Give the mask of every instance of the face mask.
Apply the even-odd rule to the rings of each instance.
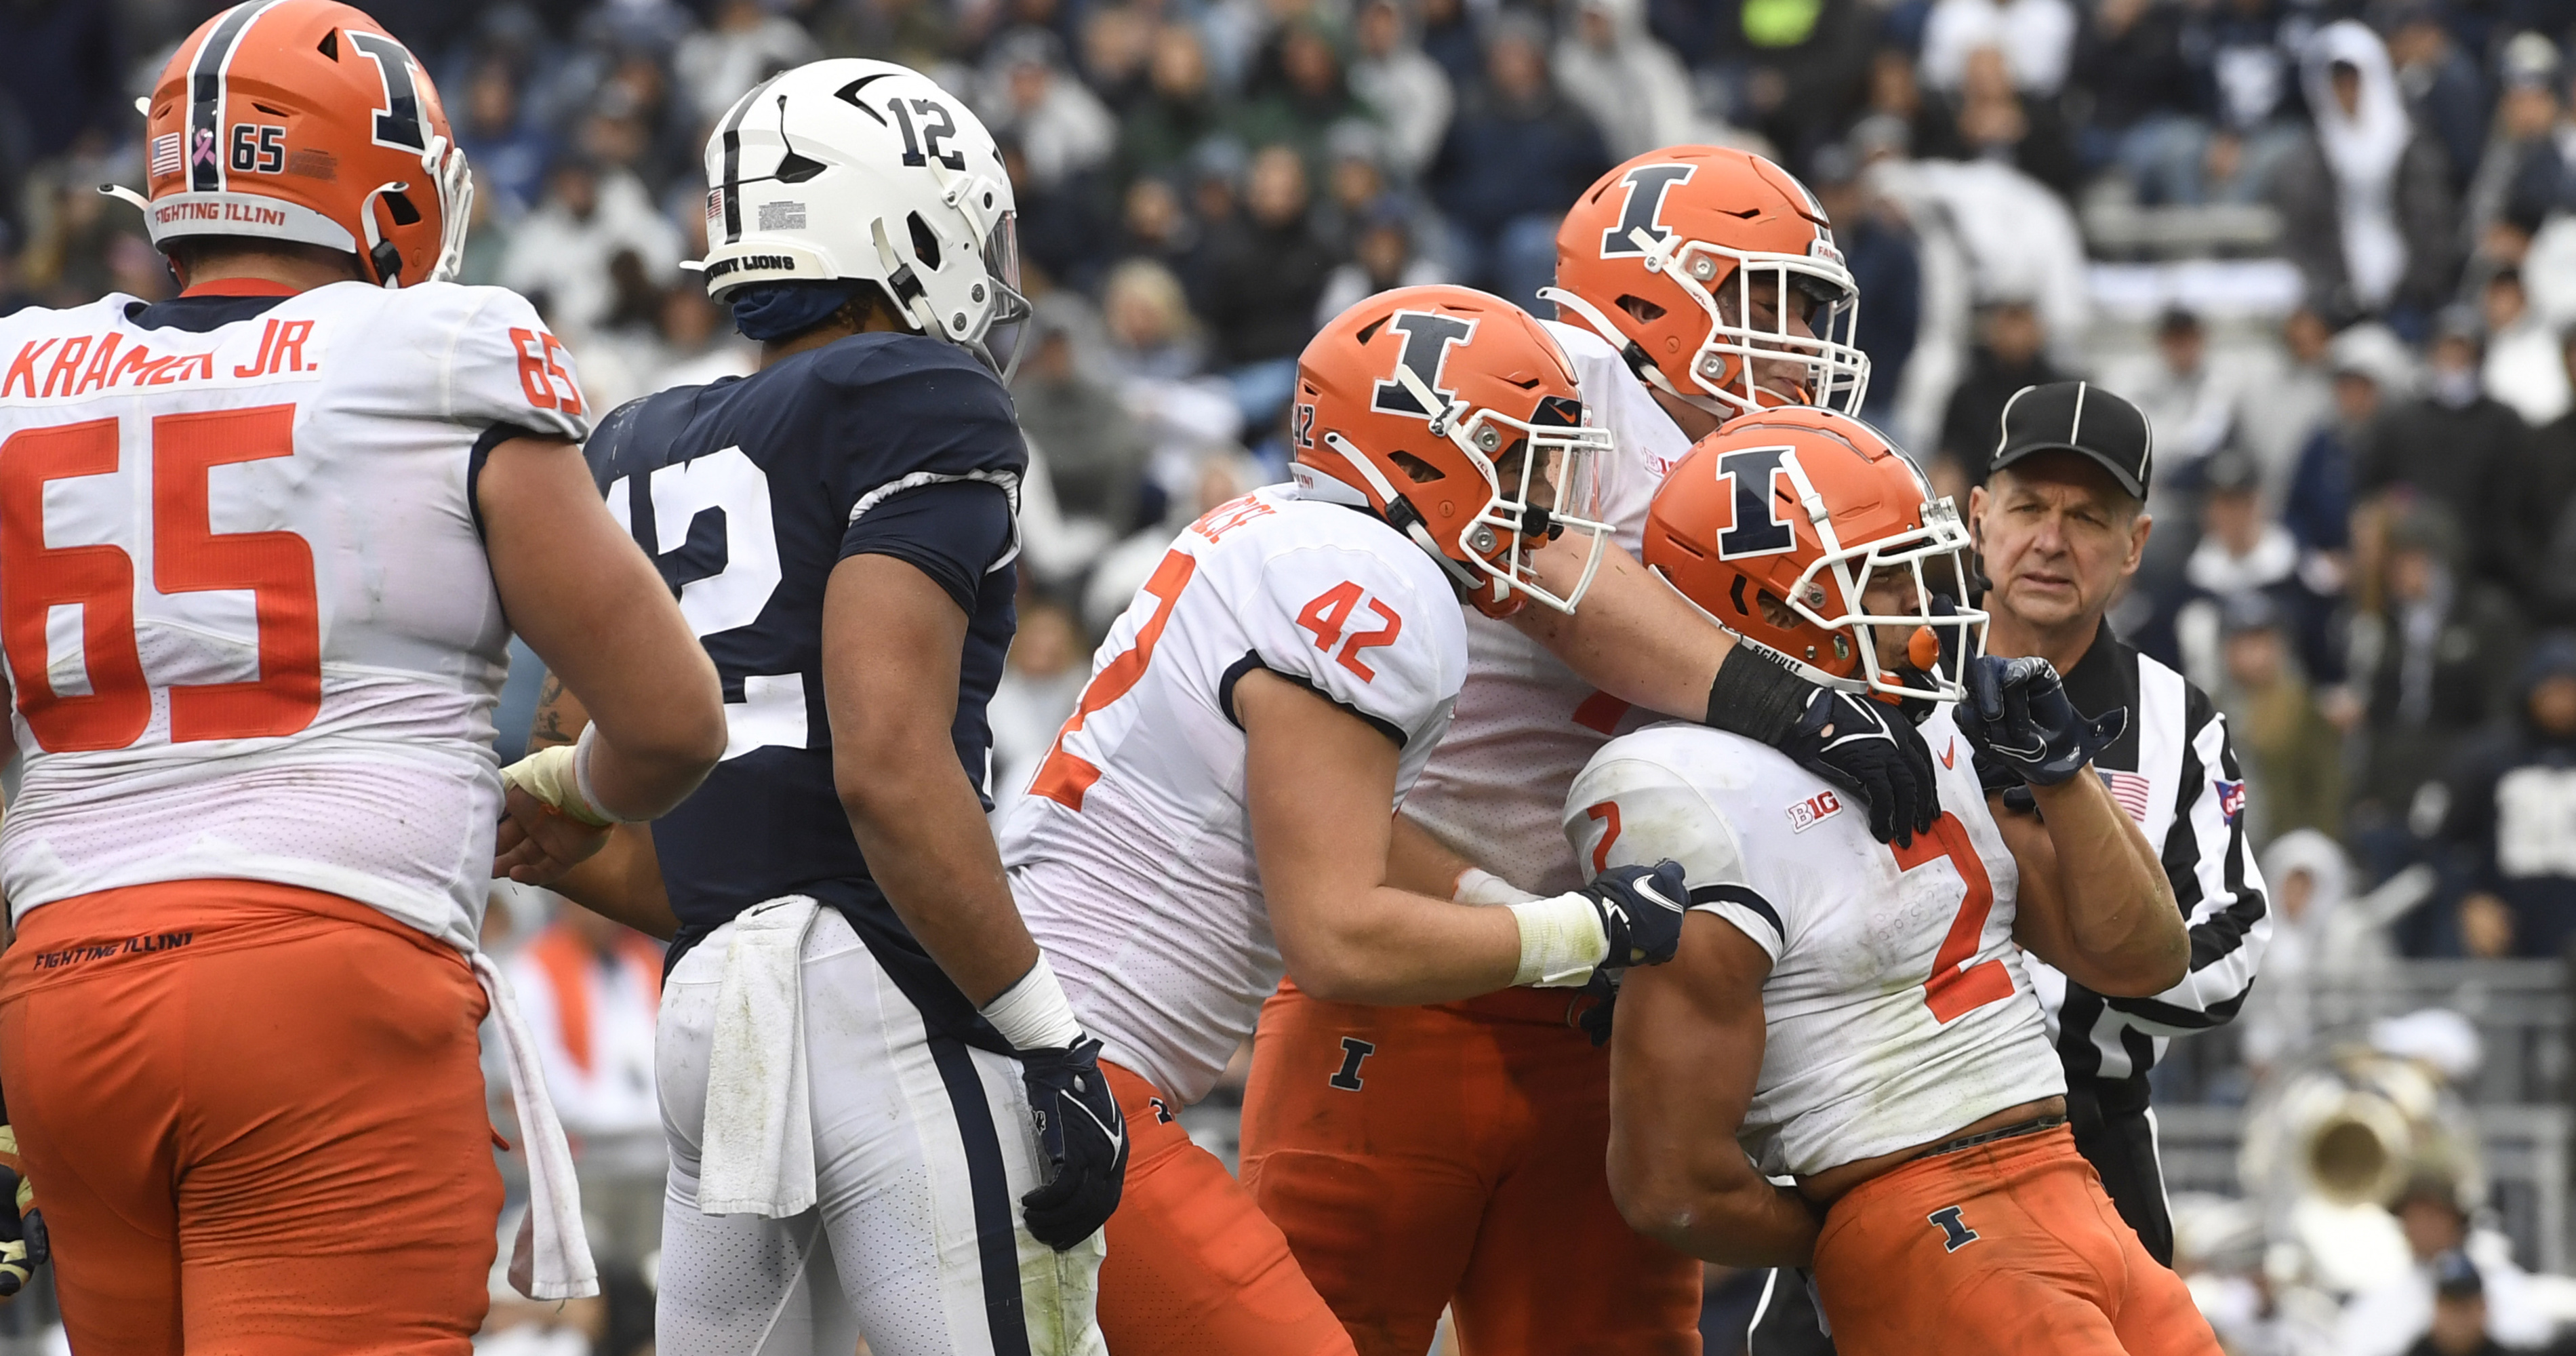
[[[2480,392],[2478,373],[2473,369],[2436,369],[2432,379],[2432,394],[2436,401],[2447,408],[2458,409],[2465,408],[2476,400]]]

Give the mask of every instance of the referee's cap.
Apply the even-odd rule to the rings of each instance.
[[[2106,469],[2123,490],[2141,501],[2146,497],[2152,470],[2152,436],[2146,416],[2131,402],[2095,384],[2083,381],[2064,381],[2022,388],[2006,405],[2001,420],[2001,437],[1988,470],[2001,470],[2030,455],[2051,451],[2070,451],[2086,456]]]

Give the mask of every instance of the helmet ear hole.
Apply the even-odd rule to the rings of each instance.
[[[1443,473],[1426,460],[1408,452],[1396,451],[1388,454],[1388,459],[1407,474],[1413,483],[1419,484],[1441,479]]]
[[[941,248],[938,238],[921,215],[917,212],[909,214],[908,225],[911,242],[917,257],[928,270],[935,272],[941,268]]]
[[[382,199],[389,210],[396,225],[406,227],[416,224],[421,220],[421,213],[403,192],[393,191],[385,194]]]

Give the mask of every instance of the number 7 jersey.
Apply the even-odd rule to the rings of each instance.
[[[1575,781],[1564,808],[1565,835],[1591,871],[1670,858],[1685,865],[1693,911],[1711,912],[1752,939],[1773,961],[1761,994],[1768,1027],[1761,1071],[1739,1138],[1764,1173],[1809,1176],[1848,1162],[1938,1141],[1991,1113],[2066,1091],[2013,932],[2019,872],[1985,805],[1968,750],[1945,705],[1924,723],[1945,813],[1907,848],[1876,842],[1868,831],[1866,809],[1775,750],[1739,736],[1696,725],[1657,725],[1606,744]]]
[[[1466,667],[1463,611],[1449,580],[1421,549],[1358,509],[1298,498],[1291,487],[1270,487],[1221,506],[1184,531],[1098,650],[1091,684],[1002,826],[1002,850],[1021,913],[1061,980],[1085,1029],[1103,1040],[1107,1056],[1186,1104],[1205,1096],[1284,973],[1262,895],[1248,817],[1247,743],[1232,701],[1238,681],[1263,670],[1317,693],[1381,732],[1400,749],[1392,814],[1447,730]]]
[[[474,472],[492,445],[517,434],[581,440],[589,420],[567,357],[525,300],[501,289],[428,284],[391,291],[348,281],[289,296],[238,284],[149,306],[123,295],[69,310],[27,310],[0,320],[0,612],[23,783],[0,829],[0,872],[16,912],[101,889],[186,879],[247,878],[316,889],[360,901],[460,948],[475,944],[500,801],[490,718],[506,668],[507,629],[486,560],[473,495]]]

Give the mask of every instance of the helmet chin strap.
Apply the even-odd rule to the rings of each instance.
[[[1400,496],[1378,467],[1337,432],[1327,432],[1324,436],[1325,445],[1341,457],[1366,481],[1385,506],[1385,517],[1390,526],[1396,526],[1462,587],[1472,592],[1483,585],[1480,576],[1442,551],[1427,529],[1419,512]]]
[[[926,292],[908,264],[903,263],[892,247],[883,218],[879,217],[871,222],[873,241],[889,286],[899,304],[907,311],[922,333],[938,337],[942,332],[935,312],[927,298]]]
[[[475,190],[464,152],[444,137],[432,136],[422,159],[441,200],[442,222],[440,251],[427,276],[429,281],[450,282],[460,275]]]

